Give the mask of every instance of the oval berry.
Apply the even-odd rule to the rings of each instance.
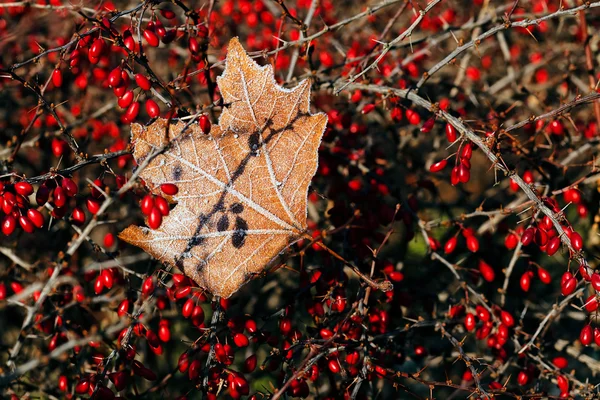
[[[486,281],[491,282],[493,281],[495,277],[495,273],[492,267],[484,261],[480,259],[479,264],[479,270],[482,276]]]
[[[170,183],[165,183],[160,186],[162,192],[168,195],[172,196],[177,194],[178,192],[178,186],[174,184]]]
[[[63,82],[63,77],[62,73],[60,69],[56,68],[53,72],[51,78],[54,85],[54,86],[58,88],[62,86]]]
[[[152,118],[157,118],[160,114],[160,109],[157,103],[152,99],[147,99],[145,103],[145,106],[147,114]]]
[[[576,232],[573,232],[570,237],[571,243],[575,251],[579,251],[582,249],[583,245],[583,240],[580,234]]]
[[[36,209],[29,209],[27,212],[27,216],[34,226],[38,228],[42,228],[44,223],[44,218],[41,212],[40,212]]]
[[[438,172],[442,170],[446,167],[447,163],[447,161],[448,160],[444,159],[431,165],[430,168],[429,168],[432,173]]]
[[[23,196],[27,197],[33,193],[33,188],[31,184],[27,182],[23,181],[15,183],[14,188],[17,193]]]
[[[548,243],[546,250],[546,253],[550,256],[554,255],[559,249],[561,244],[561,239],[557,236],[549,240]]]
[[[162,216],[163,216],[161,212],[157,207],[153,207],[150,212],[149,216],[148,217],[148,226],[152,229],[158,229],[160,226],[162,222]]]
[[[147,29],[143,31],[143,36],[146,41],[150,46],[154,47],[158,47],[159,45],[159,39],[155,32],[151,29]]]
[[[444,248],[444,252],[447,254],[451,254],[456,249],[457,243],[457,239],[456,237],[452,237],[445,243]]]
[[[204,114],[200,116],[199,121],[199,125],[201,129],[204,134],[208,134],[210,132],[211,128],[211,124],[209,118],[205,115]]]

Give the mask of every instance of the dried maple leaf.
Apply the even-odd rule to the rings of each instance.
[[[135,159],[139,164],[154,151],[173,140],[170,149],[152,160],[140,174],[153,193],[160,194],[160,184],[171,183],[178,185],[179,192],[169,199],[177,203],[156,231],[132,225],[120,233],[120,238],[141,248],[164,263],[178,266],[201,287],[218,296],[228,297],[255,275],[271,264],[290,242],[302,235],[306,228],[308,186],[317,169],[317,153],[327,121],[325,114],[311,114],[309,109],[310,83],[305,80],[291,90],[276,85],[271,65],[260,67],[249,58],[235,37],[229,44],[225,71],[217,80],[225,105],[218,123],[205,136],[196,123],[182,134],[183,122],[168,126],[167,120],[160,119],[145,128],[138,124],[131,125]]]

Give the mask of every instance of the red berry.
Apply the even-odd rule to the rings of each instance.
[[[142,287],[142,293],[145,297],[149,295],[153,292],[155,287],[154,280],[152,276],[150,276],[144,280]]]
[[[27,216],[22,215],[18,217],[19,224],[23,230],[24,231],[28,233],[30,233],[34,232],[35,228],[35,226],[32,222]]]
[[[177,185],[170,183],[165,183],[160,186],[162,192],[166,194],[167,195],[173,196],[177,194],[178,193],[178,189]]]
[[[474,253],[478,251],[479,249],[479,243],[477,238],[473,235],[474,236],[469,236],[466,241],[467,247],[470,251]]]
[[[42,214],[36,209],[31,208],[27,212],[27,216],[34,226],[38,228],[42,228],[44,223],[44,218]]]
[[[17,193],[23,196],[27,197],[33,193],[33,189],[32,185],[27,182],[23,181],[15,183],[14,188]]]
[[[160,210],[156,207],[153,207],[150,212],[149,216],[148,217],[148,226],[152,229],[158,229],[162,223],[162,214]]]
[[[493,281],[495,277],[495,273],[492,267],[484,261],[483,260],[479,260],[479,270],[482,276],[486,281],[491,282]]]
[[[95,214],[93,215],[97,214],[100,209],[101,203],[97,200],[89,198],[86,201],[86,205],[90,213]]]
[[[490,312],[484,307],[480,305],[477,305],[475,310],[477,317],[481,320],[485,322],[489,321],[491,316]]]
[[[124,120],[128,123],[130,123],[134,121],[139,113],[140,103],[136,101],[136,102],[131,103],[125,112],[124,116]]]
[[[525,230],[521,237],[521,243],[525,246],[527,246],[533,242],[535,235],[535,229],[531,227]]]
[[[96,295],[98,295],[103,292],[104,286],[104,279],[101,274],[96,279],[94,283],[94,291]]]
[[[62,86],[63,82],[63,78],[62,73],[60,69],[56,68],[53,72],[51,78],[54,85],[54,86],[58,88]]]
[[[448,141],[451,143],[453,143],[457,138],[457,132],[453,125],[452,125],[449,123],[447,123],[445,129],[446,136]]]
[[[468,329],[466,330],[471,331],[475,329],[476,323],[475,316],[471,313],[467,313],[465,317],[465,329]]]
[[[42,206],[48,201],[50,193],[50,191],[48,187],[44,185],[43,185],[38,188],[38,189],[36,193],[36,202],[38,206]]]
[[[124,109],[128,108],[132,103],[134,98],[134,95],[133,91],[130,90],[126,92],[117,100],[118,106]]]
[[[88,52],[89,57],[95,58],[99,58],[104,50],[105,48],[105,43],[103,39],[101,38],[96,38],[90,47],[90,48]]]
[[[188,48],[193,55],[198,54],[200,51],[200,45],[198,41],[195,37],[191,37],[188,42]]]
[[[409,123],[413,125],[419,125],[421,121],[420,115],[415,111],[411,109],[407,109],[405,113]]]
[[[169,204],[165,198],[161,196],[156,196],[154,200],[155,207],[158,208],[160,212],[163,216],[167,216],[169,213]]]
[[[56,187],[53,193],[54,203],[56,207],[60,208],[64,207],[68,199],[67,195],[62,187]]]
[[[540,267],[537,271],[538,272],[538,276],[543,283],[545,284],[549,284],[551,281],[551,276],[549,272],[545,269]]]
[[[84,212],[81,208],[77,207],[76,206],[73,210],[71,217],[75,225],[82,225],[85,221],[86,217]]]
[[[552,362],[557,368],[562,369],[567,368],[568,366],[568,362],[566,358],[561,356],[557,357],[555,357]]]
[[[62,183],[61,181],[61,186],[64,190],[65,194],[70,197],[74,197],[77,193],[78,192],[78,188],[74,181],[72,179],[68,178],[63,178]]]
[[[104,282],[104,286],[109,289],[111,289],[113,285],[114,281],[114,278],[113,273],[111,269],[104,269],[101,274],[101,278]]]
[[[123,69],[122,71],[121,67],[115,67],[108,76],[108,82],[109,86],[114,88],[120,86],[122,82],[123,83],[122,75]]]
[[[432,117],[425,122],[420,129],[420,132],[424,133],[428,133],[429,132],[433,129],[435,123],[435,119],[436,118]]]
[[[573,232],[570,237],[571,243],[575,251],[579,251],[582,249],[583,245],[583,240],[580,234],[576,232]]]
[[[236,333],[234,336],[234,343],[235,343],[237,347],[246,347],[249,345],[249,341],[247,337],[242,333]]]
[[[460,153],[460,157],[466,159],[471,159],[473,151],[473,148],[471,143],[467,143],[461,148]]]
[[[154,207],[154,197],[150,194],[146,194],[148,195],[145,195],[140,204],[141,210],[144,215],[150,215],[150,213]]]
[[[447,161],[448,160],[444,159],[440,161],[435,163],[430,166],[430,172],[434,173],[442,170],[446,167],[447,163]]]
[[[458,178],[461,183],[467,183],[470,179],[470,171],[468,167],[461,163],[458,167]]]
[[[152,99],[147,99],[145,103],[146,110],[148,115],[152,118],[157,118],[160,114],[160,109],[157,103]]]
[[[82,378],[77,384],[75,387],[75,392],[81,394],[87,393],[90,386],[90,383],[88,379],[86,378]]]
[[[165,343],[169,342],[171,337],[171,334],[168,321],[163,319],[159,323],[158,336],[161,341]]]
[[[528,292],[530,288],[531,280],[531,275],[529,271],[527,271],[521,276],[520,281],[520,285],[523,291]]]
[[[568,279],[561,283],[561,292],[563,296],[567,296],[573,293],[577,285],[577,280],[572,277]]]
[[[505,245],[507,249],[511,250],[515,248],[517,248],[516,247],[518,243],[518,237],[514,233],[510,233],[506,236],[505,241]]]
[[[481,73],[479,69],[475,67],[471,66],[468,66],[466,70],[466,76],[472,81],[479,81],[481,77]]]
[[[331,358],[328,363],[328,367],[331,372],[335,374],[339,373],[341,368],[339,362],[337,358]]]
[[[143,36],[146,41],[150,46],[154,47],[158,47],[159,43],[159,39],[154,30],[149,29],[145,29],[143,33]]]
[[[211,124],[209,118],[205,115],[204,114],[200,116],[199,121],[199,125],[201,129],[204,134],[208,134],[210,132],[211,128]]]
[[[195,302],[193,298],[189,298],[184,304],[182,307],[182,316],[185,318],[189,318],[194,310],[195,304]]]
[[[584,346],[586,346],[590,345],[593,339],[593,332],[591,326],[588,324],[583,327],[580,333],[579,339]]]
[[[119,305],[117,309],[117,313],[119,317],[122,317],[126,315],[129,311],[130,303],[129,299],[124,299]]]
[[[591,275],[591,283],[595,291],[600,291],[600,274],[599,274],[595,272]]]
[[[455,249],[457,245],[457,239],[456,237],[452,237],[445,243],[444,248],[444,252],[447,254],[451,254]]]
[[[110,248],[114,246],[115,242],[115,237],[113,233],[107,233],[104,237],[103,243],[105,248]]]
[[[556,379],[557,379],[557,385],[560,391],[563,392],[568,392],[569,388],[569,383],[566,377],[562,375],[558,375]]]
[[[127,386],[129,382],[130,376],[130,372],[128,371],[118,371],[120,372],[115,372],[108,375],[108,376],[110,380],[114,385],[117,391],[121,391],[125,389]]]
[[[562,136],[564,133],[564,126],[561,121],[555,120],[550,123],[549,128],[552,134],[558,136]]]
[[[559,249],[561,244],[561,242],[560,237],[556,236],[549,240],[548,243],[546,250],[546,253],[550,256],[554,255]]]
[[[529,381],[529,373],[528,375],[527,371],[520,371],[517,377],[517,383],[521,386],[522,386],[526,385]]]
[[[586,309],[590,314],[598,309],[598,300],[595,294],[593,294],[588,297],[585,302],[584,305]]]
[[[62,375],[59,377],[58,384],[58,389],[61,391],[66,392],[68,389],[68,381],[66,376]]]
[[[511,327],[514,325],[514,319],[512,315],[508,312],[503,310],[502,312],[501,310],[501,319],[504,325],[505,325],[510,328]]]
[[[135,76],[135,80],[137,84],[142,90],[147,91],[151,89],[151,84],[150,80],[144,75],[142,74],[136,74]]]

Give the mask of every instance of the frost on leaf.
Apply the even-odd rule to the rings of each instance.
[[[306,230],[308,186],[317,169],[317,152],[328,118],[322,113],[312,115],[309,109],[310,83],[305,80],[291,90],[276,85],[271,65],[260,67],[249,58],[235,37],[229,44],[225,70],[217,80],[225,105],[218,124],[214,125],[208,135],[204,135],[198,125],[194,124],[182,134],[183,122],[167,126],[167,120],[160,119],[146,127],[136,124],[131,125],[135,159],[140,164],[155,150],[172,141],[170,149],[152,160],[140,175],[153,193],[160,194],[160,184],[175,183],[180,190],[168,200],[178,203],[156,231],[132,225],[120,233],[120,238],[143,249],[157,259],[180,268],[199,285],[215,295],[228,297],[277,258],[278,254]]]

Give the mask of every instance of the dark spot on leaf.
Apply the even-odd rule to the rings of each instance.
[[[201,244],[205,241],[205,238],[200,236],[194,236],[189,240],[188,245],[188,246],[193,247],[197,246]]]
[[[247,235],[248,225],[246,221],[242,218],[236,217],[235,227],[235,231],[232,237],[232,243],[234,247],[239,249],[244,245],[245,239]]]
[[[249,136],[248,141],[248,145],[252,155],[255,156],[257,155],[257,151],[259,147],[259,143],[260,137],[258,133],[254,133]]]
[[[199,274],[200,273],[203,271],[205,264],[205,262],[204,261],[200,261],[196,266],[196,270]]]
[[[222,195],[219,200],[215,205],[214,208],[214,212],[221,212],[225,211],[224,199],[224,195]]]
[[[230,207],[230,211],[235,214],[239,214],[243,212],[244,208],[243,204],[239,203],[235,202],[237,203],[233,203]]]
[[[200,214],[198,218],[199,220],[199,225],[197,231],[199,232],[200,229],[208,222],[209,218],[209,217],[203,214]]]
[[[179,181],[181,177],[182,173],[182,169],[181,165],[178,164],[173,167],[172,176],[173,180],[175,181]]]
[[[217,224],[217,230],[220,232],[226,231],[228,229],[229,225],[229,220],[227,215],[222,215]]]

